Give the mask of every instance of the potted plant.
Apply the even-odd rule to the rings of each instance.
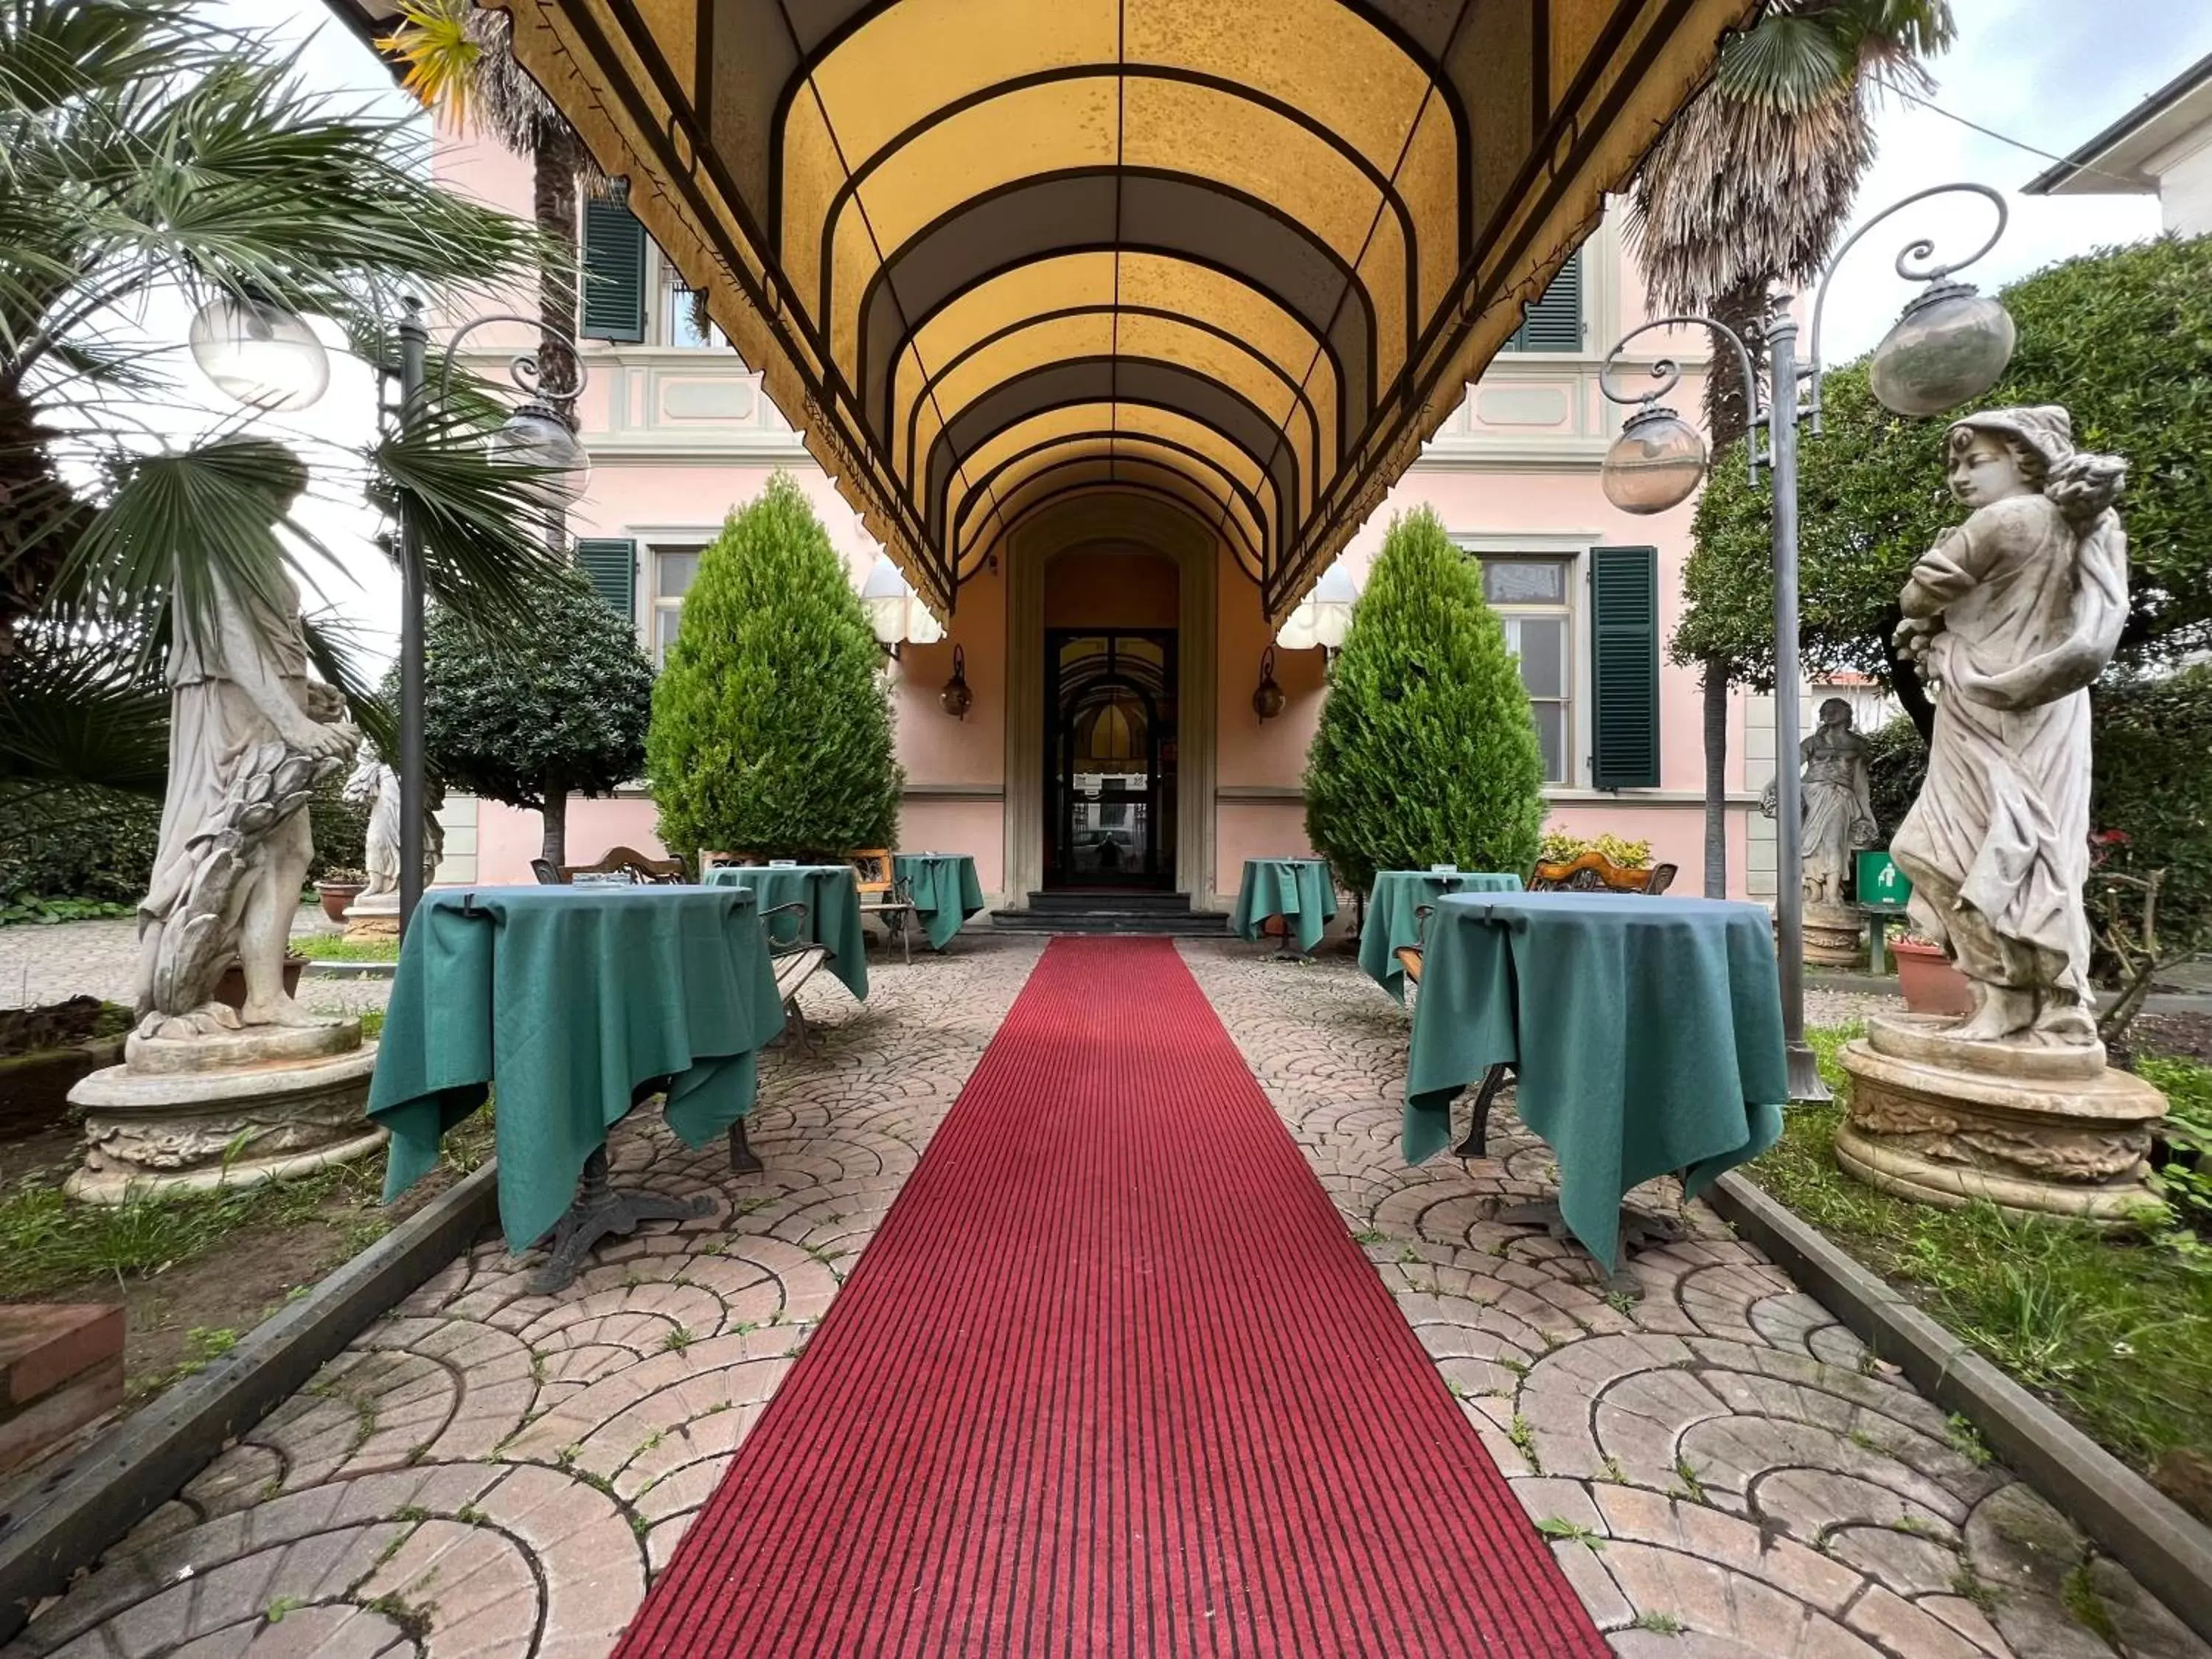
[[[241,966],[234,958],[216,982],[214,994],[215,1000],[234,1008],[242,1008],[246,1000],[246,983]],[[300,977],[309,959],[298,954],[288,952],[283,969],[283,989],[287,996],[296,996]]]
[[[334,923],[344,921],[343,912],[368,884],[366,872],[353,869],[333,867],[325,871],[324,877],[314,884],[325,915]]]
[[[1938,945],[1923,936],[1907,932],[1891,941],[1890,949],[1896,965],[1900,990],[1910,1012],[1962,1017],[1974,1011],[1970,982]]]

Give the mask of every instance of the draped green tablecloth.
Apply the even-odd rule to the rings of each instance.
[[[1560,892],[1444,896],[1431,916],[1408,1062],[1402,1151],[1409,1162],[1426,1159],[1449,1140],[1449,1103],[1496,1061],[1517,1060],[1519,1115],[1558,1157],[1562,1212],[1573,1232],[1609,1268],[1616,1264],[1620,1198],[1636,1185],[1667,1172],[1685,1171],[1692,1194],[1725,1169],[1758,1155],[1778,1139],[1788,1097],[1777,965],[1770,917],[1761,906],[1702,899]]]
[[[1310,953],[1321,939],[1327,923],[1336,913],[1334,886],[1327,862],[1317,858],[1250,859],[1244,861],[1237,905],[1230,922],[1231,931],[1245,939],[1259,939],[1261,924],[1271,916],[1283,917],[1300,951]]]
[[[742,890],[640,885],[460,889],[425,895],[407,930],[382,1033],[368,1110],[392,1135],[385,1199],[393,1200],[436,1164],[441,1137],[498,1091],[495,1142],[501,1224],[510,1249],[525,1249],[550,1229],[570,1204],[586,1159],[631,1106],[637,1085],[668,1076],[666,1121],[689,1146],[702,1146],[748,1111],[754,1099],[757,1051],[782,1031],[783,1016],[753,897]]]
[[[745,887],[755,893],[762,914],[796,900],[807,905],[805,937],[830,952],[828,969],[857,999],[865,1000],[868,992],[864,937],[855,872],[848,864],[811,866],[723,866],[707,871],[704,882],[710,887]],[[787,920],[770,921],[779,944],[789,943],[793,936]]]
[[[1398,1000],[1403,1001],[1403,970],[1395,953],[1401,947],[1420,944],[1421,926],[1416,914],[1421,906],[1433,906],[1444,895],[1459,892],[1518,892],[1522,885],[1521,877],[1512,872],[1386,871],[1376,873],[1361,926],[1358,960],[1363,970]]]
[[[968,919],[983,908],[983,896],[972,855],[930,853],[902,853],[896,855],[893,863],[932,948],[942,951]]]

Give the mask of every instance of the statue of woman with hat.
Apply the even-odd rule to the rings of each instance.
[[[1972,514],[1918,560],[1903,592],[1898,642],[1938,696],[1927,777],[1890,850],[1915,887],[1910,907],[1916,927],[1942,945],[1972,984],[1976,1010],[1949,1034],[1960,1038],[2086,1047],[2096,1045],[2082,890],[2087,875],[2091,752],[2089,687],[2112,658],[2127,613],[2125,534],[2112,505],[2125,474],[2121,459],[2075,451],[2067,410],[2047,406],[1986,410],[1954,423],[1946,440],[1949,487]]]

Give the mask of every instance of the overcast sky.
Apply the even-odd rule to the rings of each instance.
[[[2212,0],[1953,0],[1960,40],[1932,69],[1939,84],[1930,100],[1943,111],[2062,156],[2212,49]],[[1967,276],[1990,289],[2074,253],[2157,233],[2156,203],[2142,196],[2036,200],[2017,191],[2047,164],[2037,155],[1974,131],[1936,112],[1893,100],[1880,114],[1881,155],[1861,191],[1859,218],[1926,185],[1962,179],[1985,182],[2007,191],[2014,217],[2004,240]],[[1911,290],[1889,267],[1897,248],[1922,233],[1937,239],[1940,254],[1965,251],[1989,223],[1985,210],[1962,198],[1902,213],[1857,248],[1830,293],[1825,356],[1840,362],[1873,345]],[[233,21],[271,26],[302,44],[301,72],[316,86],[373,100],[394,112],[410,107],[367,49],[316,0],[219,0],[219,9]],[[397,631],[398,586],[387,564],[367,543],[374,527],[365,510],[328,501],[308,509],[316,529],[343,550],[356,585],[331,586],[328,597],[359,620],[369,645],[387,653]],[[283,428],[304,441],[361,441],[368,432],[374,402],[368,374],[359,364],[337,364],[324,403]]]

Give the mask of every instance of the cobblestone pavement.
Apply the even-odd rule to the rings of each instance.
[[[767,1175],[732,1177],[719,1146],[689,1152],[650,1114],[616,1132],[617,1179],[717,1200],[708,1218],[647,1225],[552,1299],[528,1293],[528,1269],[489,1235],[365,1334],[43,1614],[0,1659],[49,1656],[597,1656],[605,1654],[836,1293],[1034,964],[1039,941],[969,933],[947,957],[872,966],[872,998],[860,1008],[825,980],[806,993],[821,1050],[770,1060],[751,1130]],[[1847,1332],[1699,1208],[1695,1241],[1641,1256],[1642,1304],[1609,1305],[1563,1246],[1486,1218],[1500,1200],[1543,1190],[1549,1155],[1503,1109],[1492,1130],[1498,1162],[1404,1168],[1395,1152],[1406,1016],[1345,962],[1285,965],[1245,945],[1185,944],[1186,959],[1533,1518],[1555,1523],[1560,1563],[1623,1659],[2207,1659],[2207,1650],[1917,1394],[1875,1369]],[[2108,1645],[2064,1612],[2068,1582],[2095,1588],[2120,1639]]]
[[[690,1152],[649,1112],[617,1128],[610,1160],[617,1182],[715,1200],[714,1213],[609,1243],[569,1290],[549,1299],[526,1289],[538,1254],[511,1259],[494,1233],[400,1304],[212,1465],[5,1650],[5,1659],[39,1656],[321,1656],[504,1655],[592,1659],[606,1653],[823,1312],[1006,1013],[1042,942],[969,933],[947,957],[871,963],[872,997],[863,1007],[823,975],[803,994],[819,1051],[769,1059],[749,1134],[766,1175],[732,1176],[722,1144]]]
[[[1345,959],[1291,964],[1245,944],[1183,941],[1184,957],[1532,1518],[1552,1524],[1554,1555],[1623,1659],[2204,1659],[2208,1650],[2112,1561],[2098,1559],[2061,1516],[1908,1385],[1876,1364],[1855,1337],[1700,1205],[1689,1208],[1694,1238],[1636,1257],[1644,1299],[1625,1305],[1606,1300],[1587,1258],[1534,1229],[1491,1220],[1501,1206],[1547,1194],[1554,1177],[1549,1152],[1501,1102],[1490,1127],[1491,1159],[1406,1166],[1398,1152],[1408,1016]],[[2110,1644],[2067,1613],[2068,1579],[2076,1601],[2093,1587],[2116,1628]],[[1859,1017],[1861,999],[1826,998],[1808,1012],[1816,1024]],[[1669,1212],[1674,1199],[1644,1188],[1633,1201]]]
[[[132,1000],[137,956],[136,920],[125,917],[46,925],[19,925],[0,927],[0,1008],[43,1006],[87,994],[126,1004]],[[325,976],[311,973],[302,977],[298,1000],[317,1012],[353,1013],[386,1006],[390,988],[389,979]],[[317,909],[303,906],[294,932],[333,931]]]

